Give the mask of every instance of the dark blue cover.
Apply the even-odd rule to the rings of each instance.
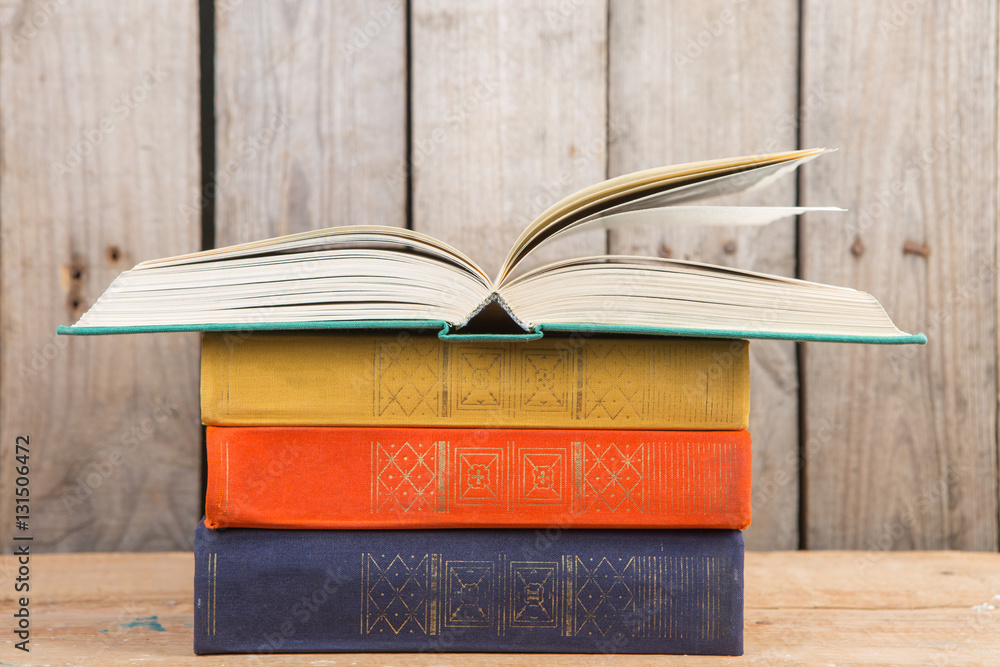
[[[744,544],[740,530],[364,530],[353,531],[234,529],[211,531],[201,525],[196,532],[195,616],[194,643],[195,653],[243,653],[436,651],[742,654]]]

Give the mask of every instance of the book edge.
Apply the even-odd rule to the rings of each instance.
[[[99,335],[180,332],[197,332],[314,330],[419,329],[436,330],[439,339],[456,341],[530,341],[542,338],[546,332],[561,333],[638,335],[738,339],[760,339],[814,342],[881,344],[927,344],[927,337],[924,333],[889,336],[870,336],[843,334],[781,333],[750,330],[587,324],[539,323],[534,330],[524,334],[455,334],[448,323],[442,320],[356,320],[348,321],[226,323],[218,323],[183,325],[151,325],[99,327],[57,326],[57,335]]]

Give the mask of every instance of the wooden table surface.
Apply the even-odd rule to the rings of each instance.
[[[700,665],[787,664],[1000,665],[1000,554],[950,552],[868,553],[864,552],[796,552],[746,553],[745,657],[470,654],[340,654],[268,656],[195,656],[192,652],[193,556],[189,553],[137,554],[61,554],[31,556],[31,653],[15,650],[13,628],[15,565],[13,556],[0,556],[0,664],[21,666],[100,665],[259,665],[463,665]]]

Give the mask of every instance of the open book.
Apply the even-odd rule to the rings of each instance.
[[[924,343],[927,338],[899,331],[873,296],[856,290],[686,261],[630,256],[577,257],[529,271],[518,270],[525,257],[540,246],[583,230],[640,225],[757,225],[810,210],[840,210],[793,207],[693,206],[689,202],[759,187],[827,151],[814,149],[669,166],[624,175],[582,190],[549,207],[522,232],[493,279],[456,248],[417,232],[391,227],[346,225],[142,263],[121,274],[74,326],[58,328],[61,334],[90,334],[166,331],[407,327],[433,327],[446,337],[538,337],[548,330],[885,343]]]

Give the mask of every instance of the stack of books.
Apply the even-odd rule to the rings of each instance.
[[[578,258],[518,274],[522,259],[539,245],[580,229],[638,224],[760,224],[806,209],[684,206],[690,200],[756,186],[824,152],[813,150],[661,168],[621,177],[575,194],[544,212],[515,243],[494,281],[455,248],[409,230],[347,226],[140,264],[120,277],[68,333],[89,334],[181,330],[203,331],[201,393],[209,472],[205,519],[196,532],[195,653],[361,651],[481,651],[742,654],[744,528],[750,523],[749,342],[751,338],[907,343],[926,340],[898,330],[872,296],[852,290],[686,262],[632,257]]]
[[[531,342],[447,342],[435,336],[308,333],[259,333],[242,340],[205,333],[202,351],[202,414],[208,426],[208,487],[205,524],[196,538],[196,652],[431,650],[741,653],[743,544],[740,532],[750,521],[751,451],[748,433],[749,372],[747,342],[659,337],[549,338]]]

